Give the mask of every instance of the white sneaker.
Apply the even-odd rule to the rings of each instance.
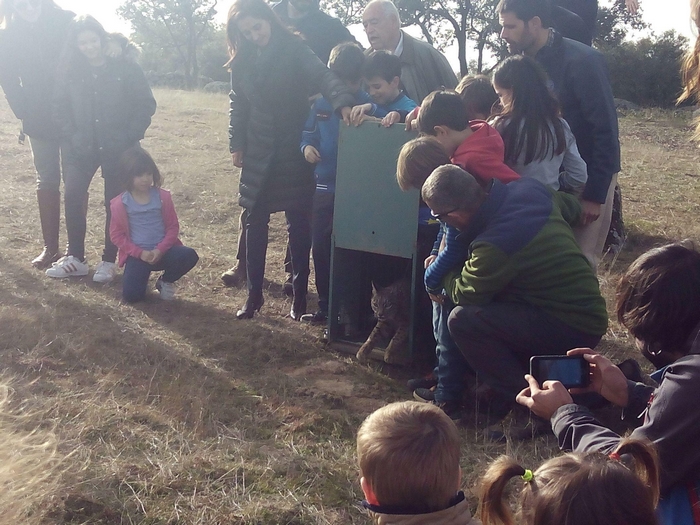
[[[105,284],[111,282],[115,278],[117,271],[117,265],[111,262],[101,261],[97,266],[95,272],[93,276],[93,281],[96,282]]]
[[[156,289],[159,291],[161,299],[168,301],[173,300],[175,296],[176,286],[174,283],[170,283],[166,282],[159,278],[156,283]]]
[[[82,262],[74,256],[70,255],[60,258],[58,261],[53,263],[51,268],[48,268],[45,273],[48,276],[54,278],[64,278],[76,276],[84,276],[88,274],[89,268],[86,262]]]

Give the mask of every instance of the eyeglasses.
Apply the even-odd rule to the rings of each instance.
[[[444,222],[445,217],[454,212],[459,210],[461,208],[458,207],[446,212],[436,214],[432,209],[431,212],[431,216],[441,222]]]

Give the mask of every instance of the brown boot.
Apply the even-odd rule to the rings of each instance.
[[[37,192],[37,200],[39,205],[40,219],[44,244],[44,248],[41,254],[32,260],[32,265],[38,269],[45,269],[51,266],[53,262],[57,261],[60,257],[58,251],[60,219],[60,191],[54,190],[45,190],[39,189]]]
[[[226,287],[238,287],[246,283],[247,279],[246,266],[244,261],[239,261],[235,267],[231,268],[225,272],[221,275],[221,279]]]

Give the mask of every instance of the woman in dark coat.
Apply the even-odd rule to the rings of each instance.
[[[41,270],[48,267],[59,258],[60,190],[61,175],[58,132],[51,119],[51,96],[55,80],[57,63],[68,31],[68,27],[74,16],[72,12],[60,9],[52,0],[0,0],[0,83],[14,115],[22,121],[23,133],[29,136],[37,177],[37,194],[44,245],[42,253],[32,260],[32,265]]]
[[[97,266],[93,278],[95,282],[107,283],[115,277],[117,248],[109,238],[110,200],[123,191],[118,165],[119,155],[142,140],[156,109],[156,102],[143,72],[136,62],[127,57],[111,58],[105,53],[109,37],[101,25],[92,16],[79,17],[72,22],[58,70],[53,100],[53,118],[59,125],[65,186],[65,212],[68,241],[67,254],[46,271],[47,275],[56,278],[86,275],[88,271],[84,245],[86,229],[85,203],[89,186],[98,168],[102,170],[106,214],[105,227],[105,245],[101,261]]]
[[[311,241],[310,222],[313,195],[315,187],[312,165],[306,162],[300,150],[301,136],[309,109],[308,97],[320,91],[342,115],[347,122],[354,99],[349,89],[323,64],[303,41],[288,31],[264,0],[236,0],[228,12],[227,35],[231,58],[230,149],[234,165],[242,168],[240,180],[240,203],[248,212],[245,226],[247,235],[246,249],[248,299],[237,313],[239,319],[252,318],[264,302],[262,291],[270,213],[284,211],[287,219],[293,274],[294,298],[290,316],[297,321],[305,311]]]

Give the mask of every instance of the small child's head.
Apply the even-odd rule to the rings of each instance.
[[[123,187],[127,191],[131,191],[138,187],[144,186],[160,188],[162,183],[162,177],[157,167],[150,154],[138,145],[125,151],[121,156],[119,162],[119,172],[121,176]]]
[[[469,120],[465,106],[460,96],[455,91],[433,91],[422,102],[417,119],[418,130],[423,134],[435,136],[443,146],[448,154],[452,155],[461,141],[461,133],[469,127]]]
[[[493,75],[493,87],[501,102],[502,114],[515,114],[519,116],[541,115],[546,118],[553,118],[559,115],[559,105],[557,99],[549,87],[547,74],[540,64],[530,57],[523,55],[514,55],[507,58],[497,65]]]
[[[386,51],[381,50],[372,52],[366,59],[363,69],[363,76],[368,88],[368,91],[374,102],[381,105],[385,105],[391,102],[399,96],[400,89],[401,62],[399,57]]]
[[[617,318],[637,340],[643,354],[657,367],[666,366],[689,352],[700,321],[700,254],[690,239],[649,250],[634,261],[622,277],[617,288]]]
[[[434,136],[422,135],[404,144],[400,151],[397,163],[397,183],[404,192],[412,188],[420,190],[428,176],[438,167],[450,163],[450,159],[441,143]]]
[[[361,484],[367,500],[370,504],[406,509],[407,513],[421,513],[438,511],[447,508],[458,491],[461,480],[461,472],[459,464],[460,446],[459,434],[454,423],[443,411],[434,405],[414,402],[396,402],[378,409],[365,419],[357,434],[357,451],[361,478]]]
[[[498,97],[488,76],[484,75],[466,75],[461,80],[457,86],[456,91],[461,97],[467,112],[467,116],[469,120],[486,120],[490,117],[494,104],[498,101]]]
[[[350,42],[344,42],[334,47],[331,51],[328,66],[342,81],[352,89],[359,89],[362,78],[362,70],[365,60],[365,56],[362,50],[357,44]]]
[[[659,498],[658,464],[653,445],[640,441],[627,439],[622,441],[614,453],[608,456],[598,452],[580,453],[571,453],[550,459],[534,472],[527,471],[512,458],[504,456],[492,463],[484,476],[480,493],[480,515],[483,525],[600,525],[659,525],[654,511]],[[515,521],[508,504],[508,497],[505,490],[508,481],[515,477],[522,478],[524,486],[521,491],[519,508]]]

